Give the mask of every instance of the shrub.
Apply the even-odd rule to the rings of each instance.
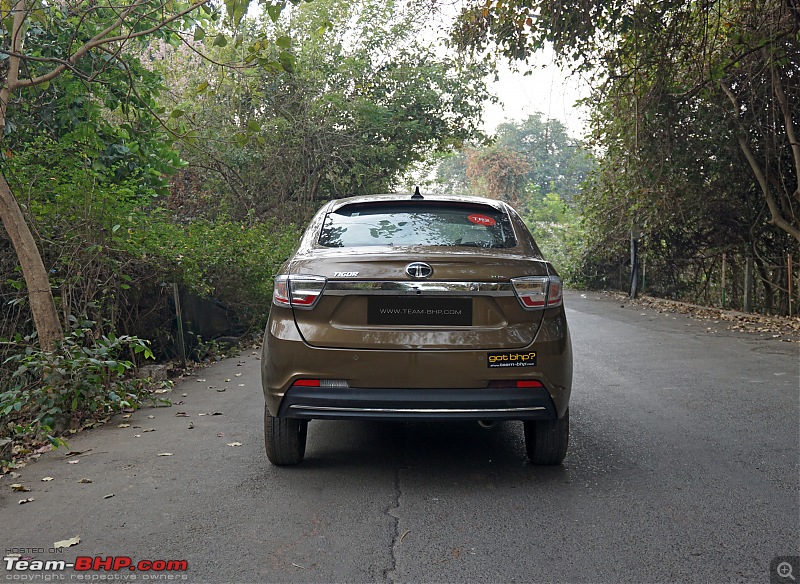
[[[95,338],[94,321],[70,318],[74,327],[55,352],[45,352],[38,348],[30,338],[18,338],[9,344],[24,346],[23,350],[7,358],[4,364],[16,367],[11,377],[0,385],[0,443],[10,444],[45,440],[55,445],[64,444],[58,436],[71,427],[82,425],[86,420],[111,414],[129,408],[136,408],[147,398],[152,398],[149,381],[133,377],[132,371],[136,357],[152,358],[153,354],[145,341],[136,337],[110,334]]]

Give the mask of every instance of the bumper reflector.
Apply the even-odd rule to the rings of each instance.
[[[494,380],[489,382],[488,388],[544,388],[544,384],[537,380]]]
[[[346,380],[338,379],[298,379],[291,385],[301,387],[310,387],[333,388],[337,388],[341,389],[348,388],[349,384]]]
[[[320,379],[299,379],[294,382],[292,386],[311,387],[320,387]]]

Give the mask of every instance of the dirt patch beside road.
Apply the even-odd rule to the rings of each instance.
[[[686,315],[699,320],[704,320],[715,325],[724,324],[727,330],[758,335],[762,339],[773,339],[785,342],[800,343],[800,317],[771,316],[702,306],[647,296],[641,296],[634,300],[621,293],[608,293],[613,297],[617,299],[623,304],[655,310],[660,313],[666,312]]]

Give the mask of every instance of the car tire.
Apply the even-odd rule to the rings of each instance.
[[[280,418],[271,415],[265,405],[264,420],[264,433],[266,454],[272,464],[280,466],[298,465],[304,458],[307,436],[308,421],[290,418]]]
[[[569,408],[561,419],[541,421],[524,421],[524,428],[525,441],[528,457],[533,464],[540,465],[558,465],[562,463],[567,454],[569,439]]]

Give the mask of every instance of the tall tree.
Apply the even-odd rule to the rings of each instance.
[[[129,47],[138,39],[159,38],[180,42],[180,32],[191,29],[215,13],[208,0],[192,1],[126,0],[121,3],[84,2],[46,3],[36,0],[15,0],[0,7],[0,25],[3,31],[0,46],[0,65],[4,74],[0,88],[0,137],[14,131],[8,123],[11,108],[24,108],[35,95],[60,77],[68,74],[82,81],[86,98],[91,99],[92,86],[121,71],[128,72]],[[40,345],[50,351],[63,335],[45,266],[19,203],[13,193],[5,176],[0,176],[0,217],[16,251],[24,276]],[[237,24],[247,10],[248,0],[229,0],[226,4],[228,24]],[[270,2],[269,11],[279,13],[286,1]],[[135,86],[128,90],[135,93]]]
[[[528,182],[527,176],[530,169],[530,165],[523,156],[513,150],[497,146],[493,146],[479,150],[466,150],[466,175],[470,180],[473,192],[495,199],[508,201],[515,206],[519,206]]]
[[[479,114],[486,95],[486,68],[456,54],[443,54],[420,38],[419,10],[425,9],[421,1],[410,9],[404,4],[379,1],[316,0],[297,8],[279,27],[265,19],[243,23],[244,46],[250,38],[270,38],[273,50],[261,52],[261,58],[279,64],[279,46],[290,67],[272,72],[256,67],[222,70],[213,64],[194,62],[187,67],[185,57],[177,52],[167,64],[166,79],[180,78],[188,81],[174,97],[187,122],[195,127],[201,148],[184,152],[192,173],[211,166],[228,180],[225,185],[214,185],[213,175],[205,174],[205,183],[229,213],[237,217],[271,217],[296,222],[313,211],[320,199],[388,191],[409,166],[433,152],[449,150],[478,135]],[[236,47],[204,47],[220,60],[229,60]]]
[[[556,119],[546,118],[539,112],[519,122],[507,122],[499,125],[497,129],[496,145],[519,152],[529,164],[528,180],[536,186],[541,196],[551,193],[557,193],[567,204],[572,204],[576,195],[593,167],[593,160],[587,148],[581,141],[571,137],[563,123]]]
[[[464,149],[463,153],[445,159],[437,166],[437,181],[449,192],[465,191],[471,185],[474,191],[488,195],[486,180],[482,176],[492,168],[495,175],[505,168],[507,186],[521,202],[528,203],[532,196],[543,197],[550,193],[556,193],[566,203],[572,205],[584,182],[594,166],[594,161],[589,151],[582,142],[570,137],[564,124],[558,120],[545,118],[542,113],[536,113],[521,121],[506,122],[498,126],[492,146],[476,146]],[[492,197],[504,192],[508,189],[501,188]],[[516,177],[516,173],[521,171],[525,176]],[[467,180],[468,173],[472,175],[471,180]],[[507,183],[514,175],[513,183]]]
[[[800,148],[797,141],[800,97],[799,43],[800,17],[796,0],[717,0],[699,3],[688,0],[671,0],[655,3],[621,0],[566,3],[549,0],[490,0],[470,3],[459,18],[456,35],[462,45],[480,49],[494,48],[511,58],[524,59],[547,42],[552,43],[561,59],[592,75],[598,93],[593,103],[616,102],[619,113],[616,130],[625,134],[614,134],[606,127],[595,128],[600,143],[627,140],[620,159],[608,161],[635,176],[644,164],[663,165],[672,159],[666,156],[659,161],[643,161],[640,149],[652,124],[671,108],[689,113],[708,104],[721,112],[728,131],[723,134],[736,143],[740,153],[734,164],[750,169],[749,181],[761,194],[768,222],[800,242],[800,189]]]

